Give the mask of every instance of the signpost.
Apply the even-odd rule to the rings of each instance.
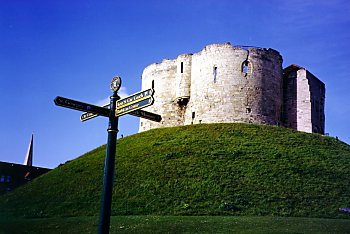
[[[153,97],[150,97],[146,99],[142,99],[142,100],[137,102],[133,102],[132,104],[122,106],[122,107],[117,108],[116,112],[116,116],[121,116],[131,112],[137,110],[144,108],[153,104],[154,100]]]
[[[142,110],[136,110],[129,113],[129,114],[134,116],[144,118],[152,121],[159,122],[163,119],[161,117],[160,115],[149,112]]]
[[[83,122],[89,120],[98,116],[99,115],[92,113],[86,112],[82,114],[81,113],[80,120]]]
[[[144,118],[152,121],[159,122],[162,120],[161,116],[157,114],[149,112],[142,110],[135,110],[129,113],[129,114],[134,116]],[[85,113],[81,114],[80,119],[83,122],[94,118],[98,116],[98,114],[91,113],[87,112],[83,112]],[[102,107],[106,107],[109,108],[109,104],[105,105]]]
[[[54,99],[54,101],[56,105],[72,109],[83,111],[100,115],[108,117],[110,112],[110,110],[105,108],[82,102],[58,96]]]
[[[111,88],[113,90],[113,94],[110,98],[110,103],[102,107],[58,96],[54,99],[54,103],[59,106],[85,112],[80,117],[81,121],[85,121],[100,116],[109,117],[108,138],[104,170],[104,175],[102,193],[102,197],[98,233],[102,234],[109,233],[110,219],[112,199],[112,195],[114,176],[114,171],[116,151],[116,143],[118,128],[118,117],[129,113],[135,116],[145,118],[149,120],[160,122],[161,120],[161,116],[150,112],[139,110],[145,107],[152,105],[154,101],[153,96],[154,91],[153,88],[139,92],[128,97],[121,99],[120,98],[117,93],[121,85],[121,78],[117,76],[112,79]]]
[[[123,108],[123,107],[140,102],[146,99],[152,98],[153,96],[154,90],[152,89],[149,89],[142,91],[129,96],[124,98],[117,101],[117,109]]]
[[[82,115],[81,113],[80,120],[83,122],[96,117],[99,116],[98,114],[89,112],[84,112]],[[105,104],[107,105],[101,106],[104,108],[109,108],[110,104]]]

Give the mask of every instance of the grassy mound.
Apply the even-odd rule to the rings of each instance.
[[[171,128],[155,129],[118,140],[115,179],[113,195],[112,215],[240,215],[252,216],[263,215],[317,217],[349,217],[339,212],[337,208],[350,206],[350,146],[335,139],[315,134],[308,134],[278,127],[247,124],[203,124]],[[57,168],[12,192],[1,197],[0,202],[0,215],[9,215],[29,217],[75,216],[98,215],[100,205],[105,145]]]

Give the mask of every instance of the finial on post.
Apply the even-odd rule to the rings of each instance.
[[[111,84],[111,88],[113,92],[117,92],[120,88],[121,86],[121,77],[117,76],[113,77]]]

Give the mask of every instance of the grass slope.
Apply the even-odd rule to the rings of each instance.
[[[350,227],[350,219],[330,219],[295,217],[274,217],[266,216],[256,217],[234,216],[111,216],[110,233],[129,233],[141,234],[187,233],[213,233],[217,234],[222,233],[229,233],[250,234],[254,233],[263,234],[299,234],[303,233],[307,234],[312,233],[323,234],[338,233],[349,233]],[[98,216],[69,217],[10,219],[0,219],[0,233],[22,234],[23,233],[48,234],[76,233],[81,234],[96,233],[98,229]]]
[[[315,134],[308,134],[278,127],[247,124],[204,124],[172,128],[155,129],[118,140],[115,179],[113,195],[112,215],[233,215],[256,216],[264,215],[336,218],[350,216],[339,213],[338,207],[350,207],[350,146],[335,139]],[[0,198],[0,215],[8,215],[28,217],[81,216],[98,215],[100,204],[105,146],[102,146],[72,161],[66,163],[30,183]]]

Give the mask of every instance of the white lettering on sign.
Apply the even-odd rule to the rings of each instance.
[[[153,104],[154,99],[153,98],[153,97],[148,96],[147,98],[143,99],[138,99],[138,101],[133,103],[128,103],[128,105],[122,106],[123,107],[117,109],[115,113],[117,117],[118,116],[123,115],[136,110],[146,107]]]
[[[147,89],[149,90],[142,91],[140,92],[125,98],[117,101],[117,108],[118,110],[124,108],[122,107],[128,106],[136,102],[139,102],[145,99],[152,97],[153,91],[152,89]]]

